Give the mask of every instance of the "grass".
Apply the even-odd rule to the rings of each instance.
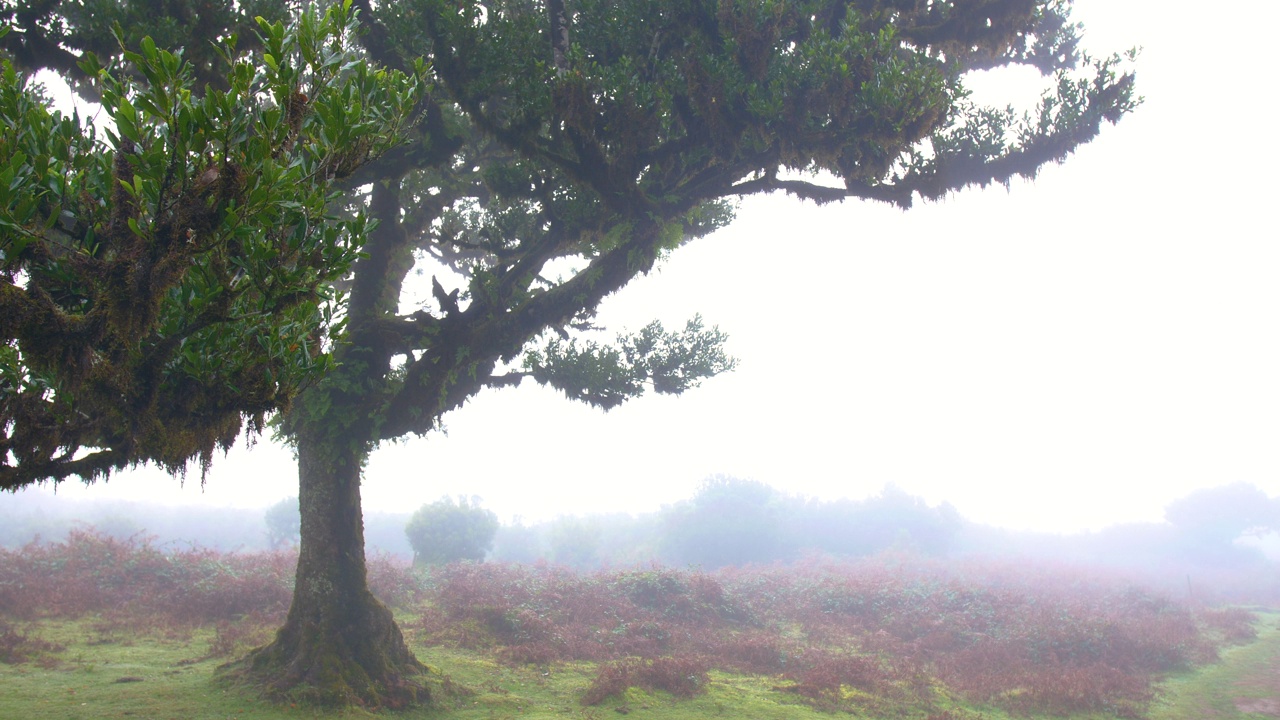
[[[453,565],[422,576],[385,559],[371,562],[370,587],[392,607],[413,651],[433,670],[433,708],[397,714],[407,718],[601,718],[621,714],[656,720],[723,717],[786,718],[846,717],[885,720],[1005,720],[1043,717],[1208,720],[1261,717],[1280,696],[1280,615],[1267,615],[1256,632],[1249,611],[1189,607],[1154,591],[1086,569],[935,560],[894,556],[704,573],[658,567],[579,574],[557,568],[498,565]],[[0,553],[0,718],[369,718],[360,708],[336,713],[270,705],[214,680],[218,665],[268,641],[289,600],[293,558],[279,553],[223,554],[200,550],[163,553],[144,541],[119,541],[84,532],[63,543]]]
[[[1223,650],[1220,662],[1169,679],[1162,686],[1162,690],[1150,713],[1151,720],[1261,720],[1280,716],[1280,613],[1271,612],[1260,615],[1258,638],[1256,642]]]
[[[274,706],[217,685],[212,678],[221,659],[201,658],[214,640],[212,632],[198,631],[185,638],[156,633],[130,638],[100,639],[93,631],[94,618],[71,621],[43,621],[25,628],[42,639],[60,642],[66,649],[56,653],[57,662],[0,665],[0,717],[21,717],[29,720],[132,719],[255,720],[322,717],[328,719],[375,717],[358,709],[334,712]],[[562,663],[550,668],[504,665],[470,651],[414,646],[420,660],[448,675],[451,683],[467,688],[451,695],[446,707],[395,714],[401,718],[499,719],[506,718],[608,718],[633,712],[650,720],[684,720],[714,717],[746,717],[774,720],[830,717],[771,690],[768,680],[714,672],[708,693],[687,701],[663,693],[629,689],[624,696],[599,707],[583,707],[578,701],[596,673],[593,663]]]
[[[281,720],[289,718],[364,719],[375,715],[358,709],[330,712],[274,706],[214,683],[213,676],[222,659],[207,656],[217,639],[210,628],[184,633],[161,630],[139,633],[104,632],[100,617],[72,620],[45,620],[23,626],[26,634],[64,647],[22,664],[0,666],[0,716],[36,720],[122,719]],[[596,663],[566,662],[543,666],[502,664],[476,651],[413,644],[418,657],[438,671],[433,683],[465,688],[448,694],[444,707],[394,714],[404,719],[499,720],[506,718],[580,718],[595,720],[629,714],[647,720],[691,720],[695,718],[752,718],[762,720],[798,720],[834,717],[954,720],[1009,720],[1052,716],[1010,714],[1000,709],[969,705],[941,696],[926,707],[863,694],[834,716],[780,689],[777,677],[711,671],[705,693],[688,699],[633,688],[595,707],[585,707],[578,702],[596,675]],[[1276,666],[1280,663],[1280,614],[1263,615],[1257,641],[1223,651],[1221,661],[1166,681],[1149,716],[1151,720],[1263,720],[1274,715],[1242,713],[1235,707],[1240,700],[1277,698]],[[1072,720],[1100,720],[1114,715],[1075,714]]]

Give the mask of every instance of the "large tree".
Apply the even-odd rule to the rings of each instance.
[[[1079,28],[1068,21],[1066,0],[355,0],[367,64],[344,64],[340,77],[369,66],[416,75],[424,58],[434,87],[421,98],[415,123],[396,152],[375,158],[337,179],[349,191],[329,209],[339,216],[367,212],[378,224],[368,235],[358,234],[360,257],[345,269],[323,257],[288,259],[318,276],[317,286],[339,290],[330,308],[342,324],[301,319],[317,357],[329,358],[313,382],[292,384],[265,399],[278,404],[301,392],[281,416],[280,429],[297,447],[302,521],[295,599],[285,625],[272,644],[253,653],[238,670],[274,692],[326,703],[396,704],[414,699],[418,666],[388,612],[366,589],[359,483],[368,454],[381,442],[437,428],[441,417],[484,389],[519,384],[526,377],[606,409],[650,389],[677,393],[731,366],[720,347],[721,335],[697,321],[669,333],[656,324],[616,342],[598,342],[585,329],[602,299],[653,267],[667,252],[730,221],[735,198],[780,190],[821,203],[851,197],[908,207],[916,199],[1030,176],[1061,159],[1134,107],[1132,76],[1118,72],[1118,58],[1090,59],[1077,51]],[[269,2],[213,8],[206,2],[41,0],[7,13],[14,30],[3,43],[15,64],[64,72],[84,92],[95,93],[99,75],[83,75],[71,58],[83,51],[115,53],[102,38],[103,19],[121,18],[125,48],[149,47],[143,33],[186,47],[208,94],[218,90],[227,71],[224,59],[203,52],[210,39],[223,39],[246,23],[245,14],[287,12]],[[174,467],[182,460],[181,443],[161,453],[138,441],[141,430],[119,421],[117,431],[35,444],[6,464],[5,487],[79,474],[91,477],[112,467],[153,459]],[[1025,115],[969,101],[965,77],[973,71],[1027,64],[1057,78],[1037,107]],[[110,452],[116,444],[129,449],[92,473],[63,472],[56,461],[75,462],[74,443]],[[431,274],[432,300],[416,307],[400,302],[415,265]],[[6,364],[29,357],[25,338],[5,328]],[[35,276],[24,265],[6,275],[8,295],[24,292]],[[246,44],[262,69],[280,62],[269,41]],[[196,182],[200,164],[183,156],[173,163]],[[191,402],[216,394],[217,383],[191,388]],[[206,359],[231,350],[233,342],[207,346]],[[192,377],[211,378],[214,368],[190,367]],[[334,227],[295,219],[282,227]],[[129,144],[112,142],[117,158],[131,152]],[[311,100],[276,95],[276,106]],[[231,287],[234,271],[210,281]],[[76,313],[55,296],[59,313]],[[206,443],[184,446],[197,457]],[[36,218],[58,227],[57,215]]]

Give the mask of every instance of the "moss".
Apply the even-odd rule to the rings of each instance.
[[[358,599],[345,604],[332,593],[306,593],[294,602],[330,603],[330,607],[312,607],[310,612],[294,612],[271,644],[255,650],[241,660],[220,667],[219,676],[223,682],[249,689],[274,702],[328,708],[352,706],[395,709],[430,704],[432,694],[422,677],[426,669],[408,649],[390,611],[368,592],[356,593]],[[343,618],[347,623],[337,628],[329,622],[308,622],[299,618]]]

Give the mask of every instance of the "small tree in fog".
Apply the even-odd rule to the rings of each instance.
[[[574,516],[558,518],[550,529],[548,540],[552,562],[581,570],[589,570],[599,567],[602,530],[600,523],[590,518],[581,518]]]
[[[405,528],[405,533],[414,551],[414,565],[437,565],[464,560],[482,561],[492,546],[500,524],[495,513],[480,506],[480,499],[474,496],[469,499],[460,496],[456,500],[446,497],[420,508],[410,519]]]
[[[492,555],[493,559],[502,562],[531,564],[545,557],[543,538],[544,532],[537,527],[525,525],[520,517],[516,517],[511,524],[502,526],[496,534]]]
[[[1237,556],[1239,550],[1233,542],[1243,536],[1264,534],[1280,530],[1280,498],[1272,499],[1256,486],[1244,482],[1199,490],[1168,505],[1164,515],[1178,535],[1178,544],[1186,555],[1203,561],[1222,562]]]
[[[284,499],[267,509],[264,517],[267,528],[267,536],[270,549],[279,549],[284,546],[297,544],[300,537],[300,514],[298,498],[295,496]]]
[[[892,548],[934,555],[946,554],[964,522],[954,507],[946,503],[932,508],[923,498],[911,494],[890,483],[878,495],[862,500],[841,499],[828,502],[813,502],[798,511],[792,522],[796,524],[798,540],[804,548],[844,556],[869,555]]]
[[[666,538],[666,553],[674,562],[700,566],[709,569],[732,565],[769,562],[786,557],[791,549],[784,536],[783,521],[786,512],[785,499],[773,488],[760,482],[723,476],[705,478],[692,500],[668,508],[665,512]]]

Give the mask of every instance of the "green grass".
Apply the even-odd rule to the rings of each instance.
[[[223,659],[203,658],[213,637],[207,630],[184,637],[147,636],[102,638],[91,630],[92,620],[69,622],[44,622],[26,629],[39,638],[64,644],[67,649],[44,657],[47,662],[0,666],[0,718],[71,720],[109,718],[152,718],[242,720],[294,718],[367,718],[375,715],[358,709],[336,712],[275,706],[215,683],[212,676]],[[446,676],[466,691],[450,693],[443,707],[394,714],[402,718],[498,719],[507,718],[614,718],[621,710],[652,720],[681,720],[718,717],[751,717],[763,720],[831,717],[778,696],[766,680],[714,673],[709,693],[691,700],[679,700],[663,693],[647,693],[633,689],[624,697],[595,708],[583,707],[577,702],[594,676],[594,667],[586,663],[559,664],[551,668],[507,667],[473,653],[439,648],[414,647],[421,660],[444,674],[433,677],[438,687]],[[141,679],[122,683],[121,678]]]
[[[275,706],[214,682],[215,669],[227,658],[208,658],[214,631],[139,633],[112,629],[93,618],[74,621],[45,621],[24,628],[34,637],[63,645],[63,650],[39,655],[23,665],[0,665],[0,717],[29,720],[154,719],[242,720],[297,718],[366,718],[375,716],[358,709],[334,712]],[[774,678],[711,672],[707,692],[692,699],[678,699],[661,692],[650,693],[635,689],[593,708],[578,703],[596,673],[591,663],[558,663],[549,667],[500,665],[478,653],[414,644],[420,659],[436,670],[432,682],[443,701],[434,708],[398,713],[394,717],[460,720],[500,720],[504,718],[612,718],[622,715],[650,720],[691,720],[695,718],[745,718],[779,720],[841,717],[926,719],[930,712],[920,706],[871,697],[854,697],[838,712],[824,712],[804,704],[796,696],[779,690]],[[1280,615],[1264,615],[1258,641],[1225,651],[1221,662],[1166,681],[1150,716],[1152,720],[1263,720],[1273,716],[1241,713],[1235,706],[1242,699],[1280,698]],[[965,706],[937,697],[932,712],[948,711],[952,720],[1010,720],[1003,711]],[[1072,720],[1101,720],[1079,715]],[[462,691],[441,692],[451,687]]]
[[[1168,680],[1162,685],[1160,696],[1150,712],[1150,720],[1266,720],[1280,715],[1280,613],[1260,614],[1259,636],[1256,642],[1223,650],[1220,662]],[[1239,706],[1256,710],[1265,699],[1274,703],[1268,715],[1258,712],[1242,712]]]

